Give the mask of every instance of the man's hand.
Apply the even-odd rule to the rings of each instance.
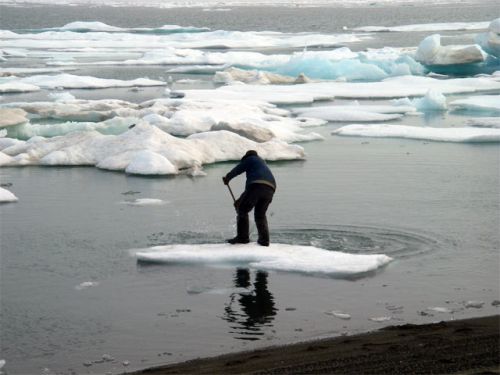
[[[225,175],[224,177],[222,177],[223,182],[226,186],[227,184],[228,186],[229,180]]]

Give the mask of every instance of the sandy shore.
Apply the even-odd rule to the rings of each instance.
[[[409,324],[389,327],[376,331],[358,335],[333,338],[225,355],[213,358],[199,359],[177,364],[147,369],[134,373],[151,375],[170,374],[238,374],[242,373],[261,374],[452,374],[500,374],[500,315],[421,325]]]

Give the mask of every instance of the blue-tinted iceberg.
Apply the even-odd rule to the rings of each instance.
[[[498,18],[493,21],[490,24],[487,32],[480,34],[476,37],[476,41],[485,51],[491,55],[495,56],[496,58],[500,58],[500,18]]]

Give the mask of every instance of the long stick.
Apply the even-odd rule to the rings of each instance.
[[[228,187],[230,193],[233,200],[233,204],[234,202],[235,204],[236,200],[233,193],[231,188],[230,187],[229,182],[226,186]]]

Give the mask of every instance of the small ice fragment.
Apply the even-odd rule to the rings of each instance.
[[[500,300],[495,300],[490,304],[493,306],[500,306]]]
[[[114,358],[108,354],[103,354],[102,357],[103,360],[107,362],[115,361],[114,360]]]
[[[351,319],[351,315],[348,314],[340,311],[334,311],[336,310],[328,312],[325,314],[331,315],[344,320],[349,320]]]
[[[466,301],[465,303],[465,307],[468,308],[482,308],[484,304],[484,302],[480,301]]]
[[[160,199],[144,198],[139,198],[141,199],[136,199],[133,201],[129,201],[123,202],[129,205],[138,206],[146,206],[163,205],[167,203],[167,202]]]
[[[436,312],[441,313],[453,313],[453,310],[445,307],[428,307],[427,310]]]
[[[1,359],[0,362],[0,369],[1,369],[5,366],[6,362],[5,360]]]
[[[126,360],[122,362],[122,365],[126,367],[130,365],[130,362],[127,360]]]
[[[88,281],[84,282],[83,282],[75,287],[76,290],[81,290],[86,289],[90,287],[96,286],[100,283],[97,282]]]
[[[83,366],[88,367],[92,366],[92,362],[91,361],[87,361],[83,363]]]
[[[375,322],[383,322],[390,321],[392,318],[389,316],[382,316],[380,317],[373,317],[368,319]]]

